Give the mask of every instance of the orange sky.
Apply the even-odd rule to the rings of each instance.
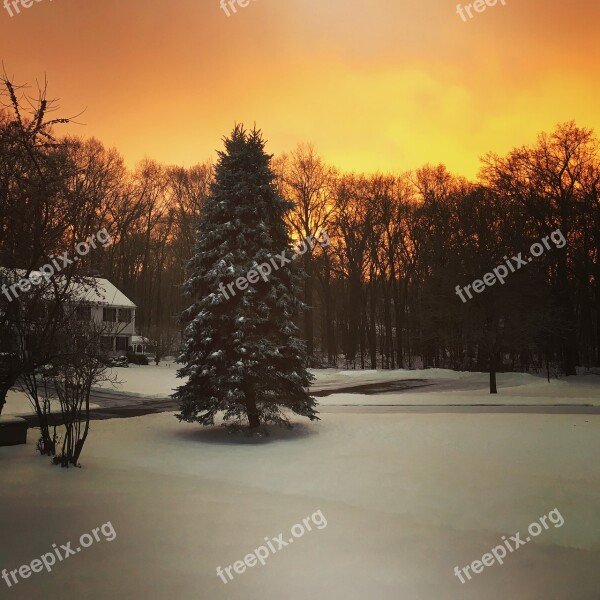
[[[552,129],[556,123],[571,119],[600,133],[599,76],[600,42],[596,27],[600,19],[600,1],[588,0],[506,0],[464,23],[456,12],[456,0],[255,0],[228,18],[215,0],[41,0],[12,18],[0,8],[0,51],[7,73],[20,82],[33,82],[47,74],[51,96],[61,97],[62,113],[73,115],[84,109],[83,127],[71,127],[68,131],[101,139],[107,146],[116,146],[131,166],[145,156],[167,163],[189,165],[211,158],[235,122],[257,123],[269,141],[269,152],[289,151],[300,141],[313,142],[325,160],[343,169],[396,172],[442,161],[454,172],[471,177],[479,170],[479,156],[490,150],[502,153],[517,145],[533,142],[539,131]]]

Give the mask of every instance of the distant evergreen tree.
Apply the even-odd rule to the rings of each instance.
[[[255,129],[247,133],[242,125],[237,125],[229,138],[224,139],[225,151],[220,153],[210,195],[202,207],[194,256],[188,264],[189,278],[184,286],[186,294],[194,302],[183,313],[186,341],[181,359],[186,365],[178,371],[178,377],[188,377],[188,381],[177,389],[173,397],[180,401],[179,420],[212,426],[216,413],[222,410],[225,420],[240,425],[246,417],[251,429],[268,422],[289,426],[284,408],[313,420],[318,419],[314,400],[307,391],[313,376],[305,369],[306,355],[304,343],[298,338],[294,318],[304,306],[300,300],[303,277],[299,261],[280,266],[279,256],[291,259],[290,238],[283,217],[294,205],[278,196],[270,164],[271,156],[265,153],[263,135]],[[277,265],[266,281],[262,278],[241,291],[235,287],[235,295],[221,291],[259,265],[274,260]]]

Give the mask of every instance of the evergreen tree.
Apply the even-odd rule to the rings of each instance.
[[[304,343],[297,337],[298,329],[293,320],[304,306],[300,300],[303,277],[299,261],[279,266],[283,259],[292,260],[291,240],[283,218],[293,205],[279,196],[261,133],[255,129],[249,132],[237,124],[229,138],[224,139],[225,151],[220,152],[211,192],[201,210],[194,255],[188,265],[189,278],[183,288],[193,303],[183,312],[186,340],[181,360],[186,365],[178,371],[178,377],[188,377],[188,381],[173,394],[180,402],[179,420],[212,425],[217,412],[223,411],[225,420],[240,424],[245,417],[251,429],[270,422],[290,426],[284,408],[316,421],[315,400],[306,391],[313,377],[306,369],[306,354]],[[277,264],[269,276],[249,285],[242,291],[236,287],[225,291],[228,286],[263,263]]]

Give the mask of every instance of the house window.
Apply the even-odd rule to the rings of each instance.
[[[132,313],[133,313],[132,309],[126,309],[120,308],[118,312],[118,320],[120,323],[124,323],[128,324],[132,322]]]
[[[109,336],[101,336],[100,338],[100,342],[101,346],[104,351],[111,351],[112,349],[112,338]]]
[[[106,322],[116,322],[116,314],[117,312],[115,308],[103,308],[103,321]]]
[[[128,339],[129,338],[121,336],[117,336],[116,339],[116,350],[119,351],[127,351],[128,343],[127,345]]]
[[[76,309],[76,316],[77,320],[82,321],[90,321],[91,319],[91,306],[77,306]]]

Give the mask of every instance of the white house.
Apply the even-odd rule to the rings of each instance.
[[[75,293],[75,301],[78,305],[76,310],[78,319],[82,321],[92,321],[109,328],[109,334],[101,337],[103,344],[107,350],[113,353],[126,353],[132,344],[132,338],[135,334],[135,315],[136,305],[119,290],[116,286],[106,279],[100,278],[91,278],[95,283],[88,285],[78,284]]]
[[[135,315],[136,305],[107,279],[87,276],[82,280],[72,281],[68,284],[71,288],[67,295],[69,302],[76,304],[76,318],[83,322],[93,322],[102,328],[105,335],[101,336],[101,340],[106,350],[112,353],[122,353],[127,352],[132,343],[131,339],[135,334]],[[17,269],[1,269],[4,281],[17,282],[28,274],[23,270]],[[61,284],[61,275],[56,275],[54,280]],[[52,288],[48,288],[49,296],[53,293]],[[37,272],[41,281],[43,275]]]

